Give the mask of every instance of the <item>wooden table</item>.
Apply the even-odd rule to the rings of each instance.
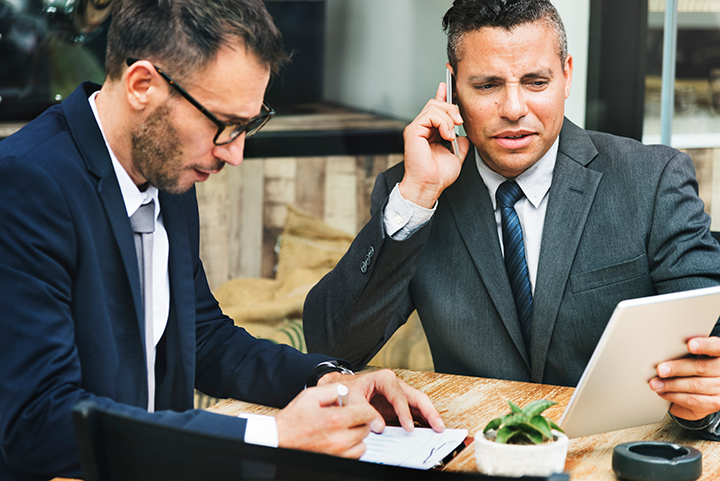
[[[547,416],[558,422],[572,395],[573,388],[423,372],[395,369],[397,376],[427,394],[438,410],[448,428],[466,428],[471,436],[482,429],[488,421],[508,411],[508,399],[521,406],[535,399],[549,399],[560,403],[546,411]],[[614,446],[624,442],[647,440],[673,442],[697,448],[703,455],[703,476],[699,479],[708,481],[720,479],[720,443],[701,440],[676,425],[667,415],[662,422],[654,424],[570,440],[566,469],[574,480],[618,480],[612,471],[611,462]],[[274,414],[278,409],[232,400],[224,400],[207,410],[230,415],[248,412],[263,414]],[[473,443],[444,468],[451,471],[476,472]]]

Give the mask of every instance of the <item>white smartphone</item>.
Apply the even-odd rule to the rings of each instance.
[[[446,102],[453,104],[453,97],[452,90],[453,80],[451,71],[446,67]],[[454,126],[454,131],[456,135],[456,139],[452,141],[452,148],[455,155],[459,157],[459,150],[457,141],[457,137],[459,134],[459,130],[458,125]]]

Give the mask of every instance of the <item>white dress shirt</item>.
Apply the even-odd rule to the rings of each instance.
[[[557,157],[559,137],[541,159],[515,179],[525,195],[514,205],[522,227],[526,258],[532,288],[534,293],[545,216],[550,186]],[[431,209],[425,209],[403,198],[396,184],[391,193],[384,214],[384,224],[386,232],[393,240],[404,240],[421,227],[431,218],[438,204]],[[508,179],[493,171],[487,166],[475,148],[476,163],[478,171],[489,192],[494,210],[501,251],[503,250],[501,215],[495,197],[498,186]]]
[[[164,227],[161,212],[161,207],[158,197],[158,189],[151,185],[144,191],[140,191],[115,155],[108,142],[99,118],[95,99],[99,92],[96,92],[89,97],[89,102],[92,109],[108,150],[124,201],[128,217],[132,216],[140,206],[154,200],[155,210],[155,229],[153,234],[152,263],[152,300],[153,346],[157,345],[164,332],[168,321],[170,297],[170,289],[168,263],[169,253],[169,243],[167,233]],[[147,355],[148,389],[148,411],[153,413],[154,409],[155,380],[154,373],[156,349]]]
[[[95,98],[99,92],[95,92],[88,99],[97,123],[104,138],[121,191],[125,205],[128,217],[132,216],[140,206],[155,200],[155,230],[153,236],[153,288],[152,292],[153,302],[153,327],[154,343],[156,347],[168,323],[170,296],[170,287],[168,263],[169,255],[169,243],[167,233],[162,220],[161,207],[158,197],[158,189],[151,185],[143,192],[140,191],[117,159],[108,142],[99,117]],[[273,416],[245,415],[239,416],[246,418],[246,427],[244,437],[244,442],[274,447],[278,446],[277,425]],[[155,390],[154,376],[148,375],[149,390],[148,411],[154,412],[154,394]],[[148,356],[147,363],[148,373],[154,372],[156,349]]]

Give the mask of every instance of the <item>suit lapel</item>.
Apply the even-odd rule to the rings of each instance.
[[[541,246],[534,300],[531,355],[532,359],[532,382],[542,382],[549,345],[572,265],[593,200],[602,176],[599,172],[586,168],[587,164],[597,155],[597,151],[585,132],[566,120],[560,136],[560,145],[549,196]]]
[[[167,327],[167,368],[163,393],[177,397],[179,393],[192,393],[192,386],[186,386],[188,380],[194,381],[194,376],[186,374],[194,372],[195,340],[195,291],[193,283],[192,260],[189,255],[191,251],[184,211],[179,197],[160,192],[159,196],[163,221],[169,240],[169,252],[168,265],[170,280],[171,299],[170,314]],[[172,406],[178,400],[164,399],[162,401]]]
[[[138,326],[143,345],[145,332],[139,269],[133,238],[133,232],[130,224],[122,195],[106,145],[88,102],[88,97],[101,86],[86,82],[79,87],[61,104],[69,125],[71,133],[89,171],[97,180],[97,191],[104,208],[123,262],[132,294]]]
[[[530,369],[530,362],[522,335],[512,293],[497,234],[497,226],[489,193],[478,172],[474,153],[475,149],[471,144],[471,150],[464,161],[461,173],[456,182],[445,191],[456,226],[494,305],[519,352]]]

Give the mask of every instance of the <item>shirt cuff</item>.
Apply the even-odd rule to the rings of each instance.
[[[437,208],[438,202],[436,202],[432,209],[427,209],[403,198],[399,190],[397,183],[391,192],[384,214],[384,224],[386,232],[393,240],[400,241],[407,239],[416,231],[429,221]]]
[[[241,413],[238,417],[246,419],[246,427],[244,437],[244,442],[249,444],[260,445],[270,447],[277,448],[279,443],[278,438],[277,424],[274,416],[263,415],[247,413]]]

